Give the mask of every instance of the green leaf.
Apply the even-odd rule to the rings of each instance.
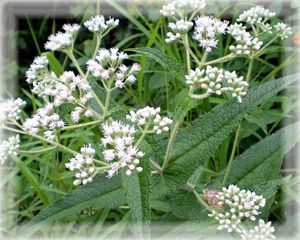
[[[199,220],[204,218],[208,215],[203,213],[204,208],[199,202],[194,193],[184,190],[179,190],[167,196],[169,200],[169,204],[173,214],[179,218],[182,219],[195,220]]]
[[[40,213],[32,220],[23,227],[21,229],[16,236],[28,237],[43,226],[55,220],[58,220],[66,216],[70,216],[76,214],[81,210],[87,207],[93,207],[112,208],[117,207],[125,203],[125,193],[118,175],[110,179],[102,175],[97,175],[93,180],[93,182],[78,188],[53,202],[51,205],[46,208]]]
[[[254,145],[233,161],[227,180],[227,184],[234,184],[244,189],[251,189],[257,185],[260,185],[270,180],[276,179],[279,174],[280,167],[282,163],[282,159],[286,153],[290,151],[300,139],[299,131],[300,129],[300,123],[298,122],[281,129]],[[223,180],[226,170],[224,170],[218,177],[219,180]]]
[[[145,54],[156,61],[164,67],[171,73],[173,74],[175,78],[176,78],[183,83],[182,84],[186,86],[187,85],[185,81],[185,76],[187,73],[186,71],[179,62],[175,59],[165,54],[160,50],[152,48],[149,48],[143,47],[141,48],[129,49],[127,50],[133,51],[139,53]]]
[[[144,170],[138,174],[137,171],[133,171],[131,175],[127,176],[123,170],[121,173],[123,186],[126,192],[125,195],[132,214],[132,218],[134,225],[134,232],[137,239],[150,239],[150,231],[149,227],[150,221],[150,177],[151,173],[150,168],[149,154],[151,150],[149,145],[144,142],[138,148],[146,154],[140,160],[140,165]]]
[[[45,56],[48,58],[50,67],[55,73],[58,76],[62,75],[64,71],[64,70],[60,63],[51,52],[45,52],[40,55]]]
[[[191,123],[189,126],[178,133],[173,145],[169,165],[163,174],[166,186],[167,192],[171,192],[180,188],[184,185],[197,168],[203,164],[206,159],[210,157],[224,140],[255,107],[286,87],[299,79],[299,74],[293,74],[283,78],[265,83],[250,90],[247,95],[243,98],[243,102],[239,103],[236,99],[232,99],[220,107],[200,117]]]
[[[39,164],[40,172],[40,180],[39,185],[47,179],[47,176],[49,172],[50,164],[49,159],[53,153],[53,151],[52,151],[49,153],[44,155],[41,160]]]
[[[180,121],[187,115],[188,111],[189,111],[198,105],[198,101],[197,100],[192,98],[188,96],[186,98],[182,99],[182,100],[177,106],[175,110],[172,118],[174,123],[176,123]]]
[[[264,132],[267,136],[268,133],[267,130],[266,122],[266,118],[265,114],[263,110],[259,108],[255,108],[246,118],[246,119],[248,122],[257,124]]]
[[[158,239],[203,239],[210,236],[214,236],[215,237],[218,233],[217,226],[218,228],[218,222],[214,220],[203,220],[201,221],[188,221],[180,225],[168,233],[162,236]]]

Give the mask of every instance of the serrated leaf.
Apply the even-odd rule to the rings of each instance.
[[[299,79],[299,74],[293,74],[283,78],[265,83],[250,90],[247,95],[243,98],[243,102],[239,103],[236,99],[232,99],[220,107],[204,115],[192,122],[189,126],[178,133],[173,145],[169,165],[163,174],[166,184],[167,192],[171,192],[180,188],[186,183],[189,178],[199,166],[203,164],[206,159],[210,157],[224,140],[255,107],[286,87]]]
[[[39,164],[40,172],[40,180],[39,185],[47,179],[48,171],[49,173],[50,164],[49,157],[50,159],[52,155],[55,150],[55,149],[53,150],[49,153],[44,155],[41,160]]]
[[[128,50],[136,52],[138,53],[147,54],[147,57],[149,57],[153,59],[163,66],[164,67],[178,79],[183,85],[187,85],[185,81],[185,76],[187,73],[186,71],[179,62],[175,59],[165,54],[160,50],[152,48],[149,48],[144,47],[140,48],[130,49]]]
[[[198,220],[203,219],[208,216],[206,215],[208,214],[203,213],[204,208],[199,202],[194,193],[184,190],[179,190],[167,196],[169,200],[169,204],[173,214],[179,218],[181,219],[194,220]]]
[[[172,118],[174,123],[176,123],[182,120],[187,114],[190,110],[198,105],[198,101],[197,100],[192,98],[188,96],[186,98],[182,99],[183,100],[179,103],[174,111],[173,117]]]
[[[145,154],[140,160],[140,165],[144,170],[138,174],[137,171],[133,171],[131,175],[127,176],[124,171],[121,172],[122,182],[124,188],[126,192],[125,197],[126,195],[127,202],[131,210],[133,223],[134,223],[134,232],[137,239],[150,239],[150,230],[149,226],[150,222],[150,179],[151,173],[150,169],[149,154],[151,150],[150,146],[144,142],[139,146],[139,150],[143,151]]]
[[[278,178],[280,167],[282,163],[282,159],[286,153],[290,151],[300,139],[300,123],[297,122],[279,130],[275,133],[267,137],[251,147],[241,155],[234,160],[231,166],[230,172],[226,182],[228,184],[234,184],[244,189],[251,189],[257,185],[260,185],[269,181]],[[216,178],[222,181],[225,175],[226,169]]]
[[[60,63],[51,52],[45,52],[40,55],[45,56],[48,58],[50,67],[55,73],[58,76],[62,75],[64,71],[64,70]]]
[[[76,214],[81,210],[87,207],[93,207],[112,208],[117,207],[125,203],[125,193],[120,180],[120,176],[115,176],[110,179],[102,175],[97,175],[93,180],[93,182],[78,188],[53,202],[51,205],[46,208],[40,213],[32,220],[19,230],[17,236],[28,237],[43,226],[55,220],[58,220],[64,217],[69,216]]]

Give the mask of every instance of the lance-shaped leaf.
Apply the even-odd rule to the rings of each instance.
[[[125,203],[125,196],[119,176],[114,176],[113,178],[109,179],[102,175],[97,175],[93,180],[93,182],[86,185],[82,186],[60,198],[55,201],[40,213],[32,220],[24,226],[21,229],[16,236],[28,237],[36,231],[40,229],[43,225],[48,224],[54,220],[58,220],[66,216],[70,216],[76,214],[83,209],[87,207],[95,207],[110,208],[117,207]]]
[[[251,189],[266,182],[277,178],[282,164],[282,160],[285,154],[291,150],[300,139],[300,123],[298,122],[281,129],[262,140],[258,143],[251,147],[241,155],[233,161],[226,183],[229,184],[234,184],[244,189]],[[218,176],[218,180],[223,180],[227,168]]]
[[[248,93],[243,99],[243,103],[239,103],[235,98],[229,101],[220,107],[202,116],[194,121],[186,128],[178,133],[178,134],[173,145],[169,165],[163,174],[166,186],[167,192],[171,192],[182,187],[199,166],[203,164],[205,160],[211,156],[221,144],[224,140],[253,109],[255,107],[286,87],[299,79],[299,74],[293,74],[280,79],[268,82],[252,89]]]
[[[123,186],[126,192],[125,197],[126,195],[127,202],[131,210],[133,223],[134,223],[134,232],[137,239],[150,239],[150,231],[149,227],[150,221],[150,177],[151,175],[149,158],[150,146],[143,142],[138,148],[146,154],[140,159],[140,165],[144,170],[138,174],[137,171],[133,171],[131,175],[127,176],[123,170],[121,174]]]

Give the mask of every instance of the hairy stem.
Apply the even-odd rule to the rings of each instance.
[[[166,169],[169,163],[170,154],[172,149],[173,143],[174,141],[180,126],[181,122],[182,121],[180,121],[176,123],[173,130],[169,140],[167,148],[166,153],[163,164],[162,169],[162,171]]]
[[[223,186],[224,186],[228,177],[230,170],[231,165],[234,157],[237,144],[238,140],[241,127],[241,125],[240,123],[237,129],[237,132],[236,133],[234,142],[233,147],[230,158],[228,166],[223,180],[222,185]]]

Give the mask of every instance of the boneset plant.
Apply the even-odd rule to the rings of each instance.
[[[290,178],[280,178],[279,173],[283,157],[299,140],[299,123],[294,123],[268,136],[241,154],[236,153],[243,120],[259,110],[260,105],[300,78],[295,74],[261,84],[251,82],[254,61],[268,50],[277,39],[288,39],[292,29],[283,23],[271,24],[271,19],[277,14],[258,5],[240,14],[235,23],[199,14],[206,8],[205,0],[175,0],[163,6],[160,12],[167,19],[170,32],[166,32],[165,43],[181,45],[185,56],[185,67],[173,58],[154,48],[137,48],[130,51],[142,53],[155,60],[173,74],[187,92],[172,113],[162,114],[161,106],[148,106],[137,110],[119,106],[111,96],[116,89],[122,92],[134,88],[141,66],[135,62],[130,64],[131,56],[117,48],[103,49],[100,41],[119,25],[119,19],[110,18],[106,20],[103,15],[95,16],[82,24],[96,37],[96,45],[93,54],[84,67],[80,66],[74,54],[76,38],[82,27],[78,24],[64,24],[64,31],[51,35],[45,45],[45,50],[64,52],[76,68],[76,72],[64,70],[51,52],[36,57],[26,74],[27,81],[42,104],[30,117],[23,119],[22,110],[26,104],[22,99],[9,99],[1,104],[1,128],[18,134],[1,144],[0,159],[2,164],[8,161],[8,156],[32,154],[47,156],[60,152],[67,154],[68,158],[58,158],[73,175],[73,186],[80,186],[63,197],[53,202],[20,230],[18,236],[29,236],[45,224],[79,212],[86,208],[117,208],[121,206],[128,206],[134,226],[133,233],[139,239],[149,239],[151,235],[151,212],[163,209],[153,205],[152,200],[167,203],[167,211],[182,219],[197,220],[197,224],[188,223],[165,234],[166,238],[206,237],[219,234],[225,229],[227,233],[246,239],[274,239],[275,228],[266,222],[275,195],[280,186]],[[205,180],[201,179],[207,168],[204,163],[213,158],[222,144],[235,131],[227,167]],[[182,122],[189,112],[209,102],[210,96],[220,96],[225,103],[206,113],[200,113],[194,121],[183,128]],[[84,134],[88,133],[88,141],[78,150],[72,149],[72,138],[65,142],[63,136],[73,132],[78,135],[78,128]],[[247,63],[247,73],[244,77],[236,71],[227,71],[223,64],[238,58],[245,59]],[[216,58],[211,57],[220,44],[219,36],[231,36],[229,54]],[[22,134],[39,140],[43,145],[37,150],[22,149]],[[36,185],[37,195],[48,205],[48,199]],[[160,142],[151,141],[149,136],[162,135]],[[266,43],[259,39],[270,35],[274,37]],[[192,47],[196,45],[199,49],[197,55]]]

